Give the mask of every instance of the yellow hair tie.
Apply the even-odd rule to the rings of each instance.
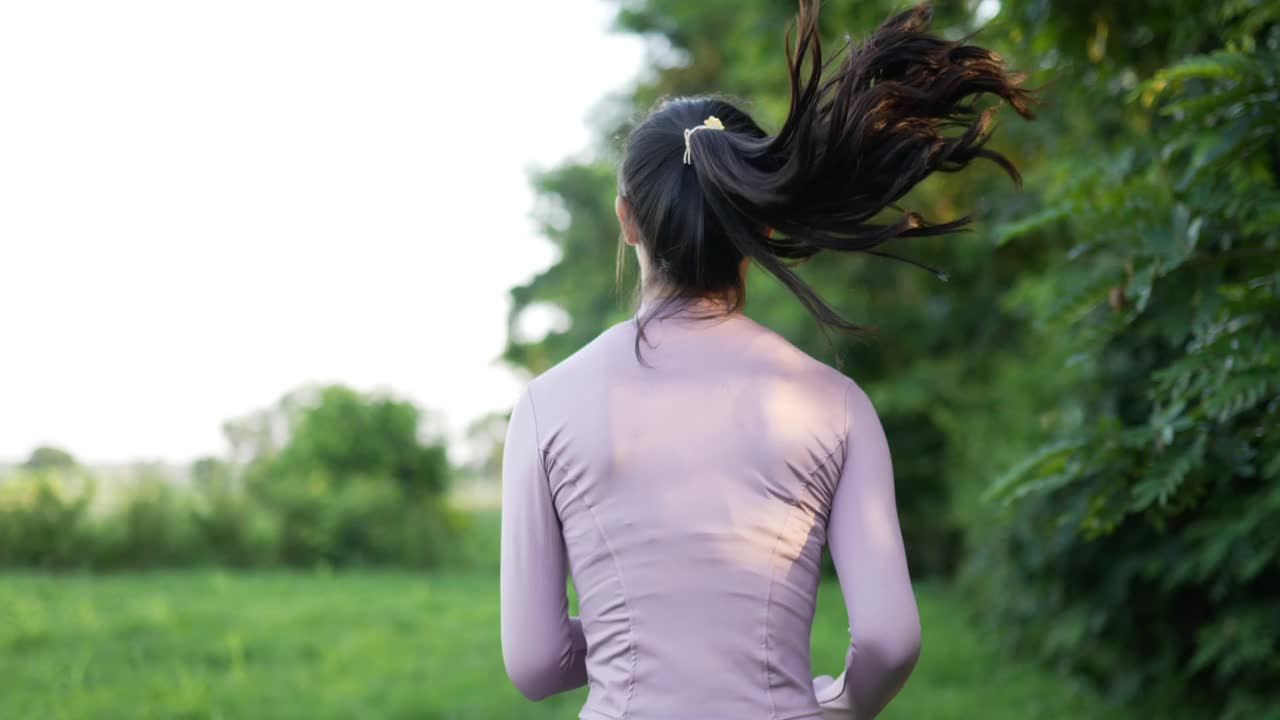
[[[691,164],[691,150],[690,139],[693,133],[699,130],[705,129],[724,130],[724,124],[715,116],[709,116],[702,125],[686,129],[684,132],[685,144],[686,146],[683,158],[684,164]]]

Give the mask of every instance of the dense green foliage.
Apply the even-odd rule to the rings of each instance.
[[[368,477],[387,478],[404,496],[415,497],[439,493],[444,489],[447,473],[447,459],[443,445],[423,445],[419,441],[420,410],[410,403],[390,397],[366,396],[344,386],[329,386],[317,389],[309,398],[291,397],[280,403],[292,422],[288,432],[288,442],[276,453],[265,453],[255,458],[250,478],[279,483],[279,478],[323,473],[345,483],[353,483]]]
[[[93,494],[93,479],[83,471],[58,473],[29,471],[0,480],[0,567],[69,567],[81,562],[90,554],[93,543],[87,528],[89,507]]]
[[[295,567],[388,564],[427,567],[438,564],[455,531],[467,518],[446,508],[442,499],[450,467],[442,444],[424,444],[419,438],[419,410],[407,401],[333,386],[294,392],[267,411],[229,424],[229,433],[241,447],[253,448],[242,468],[217,458],[202,458],[191,466],[191,488],[178,487],[172,479],[143,471],[120,496],[95,504],[100,485],[86,469],[58,464],[23,470],[0,480],[0,566],[56,568],[130,569],[212,564],[236,567]]]
[[[893,250],[949,270],[950,282],[875,258],[820,256],[800,269],[806,280],[848,318],[878,327],[871,338],[837,338],[829,345],[797,301],[753,268],[746,311],[820,359],[841,364],[873,397],[893,445],[903,525],[914,575],[946,573],[963,563],[967,585],[983,593],[991,627],[1062,668],[1084,673],[1124,701],[1150,703],[1166,716],[1244,718],[1280,711],[1280,437],[1277,327],[1280,118],[1280,3],[1257,0],[1142,0],[1135,2],[1005,0],[939,4],[936,29],[953,38],[976,27],[978,10],[999,11],[978,37],[1028,73],[1046,101],[1034,124],[1002,124],[993,142],[1026,172],[1020,192],[987,168],[930,180],[905,205],[941,221],[974,210],[982,221],[971,236],[902,244]],[[619,4],[618,27],[653,39],[655,69],[622,101],[593,163],[569,163],[538,175],[545,233],[560,250],[559,262],[513,292],[513,328],[526,308],[550,302],[570,316],[568,328],[537,339],[513,334],[506,357],[536,374],[632,312],[614,286],[613,166],[618,140],[639,114],[662,95],[719,92],[744,98],[766,127],[777,128],[786,107],[782,33],[796,5],[789,0],[689,3],[672,0],[628,0]],[[826,2],[824,31],[862,36],[900,2]]]
[[[1239,3],[1236,13],[1218,16],[1230,48],[1186,57],[1152,73],[1123,98],[1124,108],[1149,131],[1110,156],[1059,161],[1067,171],[1045,188],[1046,207],[1005,232],[1011,244],[1071,238],[1064,259],[1025,277],[1007,299],[1026,310],[1045,344],[1060,342],[1074,358],[1082,380],[1054,412],[1053,439],[998,482],[991,495],[1017,500],[1008,539],[1011,583],[1025,590],[1002,598],[1005,616],[1020,623],[1020,639],[1053,658],[1102,678],[1121,696],[1153,698],[1172,707],[1193,696],[1192,717],[1280,718],[1280,324],[1280,93],[1280,10]]]
[[[393,561],[427,566],[436,560],[444,540],[444,510],[439,497],[446,485],[449,468],[443,444],[423,445],[418,439],[420,411],[410,403],[390,397],[362,395],[345,387],[331,386],[288,395],[258,423],[262,427],[274,427],[273,414],[284,418],[287,425],[286,442],[276,451],[271,442],[259,442],[259,450],[244,471],[245,494],[278,519],[278,559],[289,566],[320,562],[338,565]]]
[[[10,720],[129,720],[190,718],[333,719],[533,720],[572,717],[585,699],[585,688],[534,704],[520,696],[506,678],[499,650],[498,591],[496,574],[445,572],[423,575],[371,573],[281,573],[163,572],[95,578],[0,575],[0,655],[10,661],[0,679],[0,716]],[[1112,717],[1094,696],[1027,667],[999,659],[993,646],[952,610],[963,600],[943,587],[924,587],[920,594],[921,613],[933,636],[910,684],[881,718],[1064,720]],[[827,583],[820,591],[812,653],[826,666],[839,661],[847,634],[839,590]]]

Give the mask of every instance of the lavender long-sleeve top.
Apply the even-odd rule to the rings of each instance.
[[[515,403],[507,435],[502,470],[501,639],[507,675],[531,700],[586,685],[590,688],[579,720],[826,720],[874,717],[903,686],[920,651],[920,628],[896,510],[890,452],[875,410],[858,384],[738,311],[724,319],[696,320],[686,313],[648,323],[641,351],[652,368],[641,367],[634,354],[635,318],[612,326],[572,356],[533,379]],[[810,637],[823,543],[830,547],[848,614],[849,643],[841,676],[813,681],[810,662]],[[569,616],[565,584],[570,575],[578,594],[580,616]]]

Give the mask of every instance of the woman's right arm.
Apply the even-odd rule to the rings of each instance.
[[[878,416],[865,392],[851,380],[845,396],[846,426],[846,457],[827,521],[827,538],[847,610],[850,642],[842,675],[833,680],[825,676],[815,680],[815,692],[828,720],[868,720],[876,716],[902,688],[915,665],[920,652],[921,632],[918,611],[911,584],[896,506],[892,465],[888,443]]]

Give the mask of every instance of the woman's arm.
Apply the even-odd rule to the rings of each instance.
[[[534,700],[582,686],[587,682],[585,659],[587,645],[579,619],[568,615],[567,558],[559,519],[554,506],[540,446],[532,397],[527,388],[513,408],[505,441],[502,474],[500,589],[502,651],[507,674],[523,695]]]
[[[876,716],[903,687],[919,656],[921,636],[919,615],[911,585],[897,511],[890,451],[881,423],[866,393],[851,381],[846,394],[846,457],[828,518],[827,539],[846,605],[851,639],[842,676],[833,680],[825,676],[815,680],[815,690],[827,718],[867,720]]]

